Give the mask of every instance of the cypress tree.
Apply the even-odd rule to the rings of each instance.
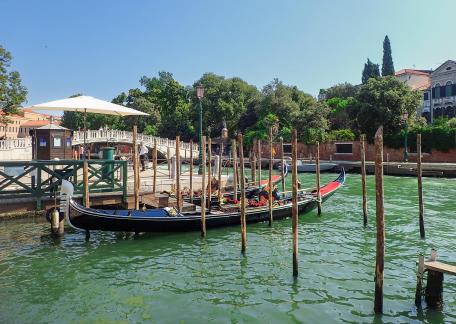
[[[392,56],[391,49],[390,41],[387,35],[386,35],[383,42],[383,53],[382,72],[382,76],[393,75],[395,74]]]
[[[379,66],[380,65],[372,63],[368,57],[367,62],[366,64],[365,62],[364,68],[362,74],[362,82],[363,84],[367,83],[368,79],[374,77],[380,77]]]

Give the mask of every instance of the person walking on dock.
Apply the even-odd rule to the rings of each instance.
[[[145,171],[145,163],[146,157],[148,153],[148,149],[147,148],[144,144],[144,142],[141,142],[140,147],[140,151],[139,156],[140,154],[140,159],[141,163],[142,171]]]

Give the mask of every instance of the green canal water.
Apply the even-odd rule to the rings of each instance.
[[[444,284],[444,305],[442,311],[418,310],[414,307],[415,265],[419,252],[429,256],[432,247],[438,248],[439,260],[456,262],[456,181],[452,179],[424,179],[426,240],[419,239],[416,178],[385,177],[386,249],[384,293],[384,316],[373,315],[374,269],[375,265],[374,178],[368,177],[369,197],[369,226],[363,229],[359,175],[348,175],[346,185],[323,205],[323,214],[320,218],[314,212],[301,216],[299,222],[299,276],[295,281],[292,276],[291,220],[275,221],[271,229],[266,223],[248,225],[247,257],[240,255],[240,228],[234,227],[210,230],[206,239],[201,239],[199,233],[141,235],[136,237],[123,233],[93,232],[89,242],[85,241],[84,234],[70,229],[59,242],[49,236],[49,223],[33,220],[0,222],[0,323],[132,323],[139,322],[162,323],[273,323],[390,322],[456,322],[456,277],[446,276]],[[305,186],[313,184],[312,175],[301,175],[301,180]],[[335,174],[323,174],[323,182],[335,177]]]

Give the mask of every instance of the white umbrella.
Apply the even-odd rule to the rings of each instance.
[[[84,147],[86,143],[86,118],[87,112],[101,114],[125,116],[134,115],[145,116],[149,114],[137,110],[89,96],[79,96],[70,98],[48,102],[31,106],[30,109],[35,110],[71,111],[84,113]]]

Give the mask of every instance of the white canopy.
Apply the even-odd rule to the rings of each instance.
[[[148,115],[148,114],[137,110],[112,103],[89,96],[80,96],[76,97],[53,101],[31,106],[30,109],[35,110],[43,110],[66,111],[72,111],[88,113],[94,113],[112,115],[128,116],[129,115]]]

